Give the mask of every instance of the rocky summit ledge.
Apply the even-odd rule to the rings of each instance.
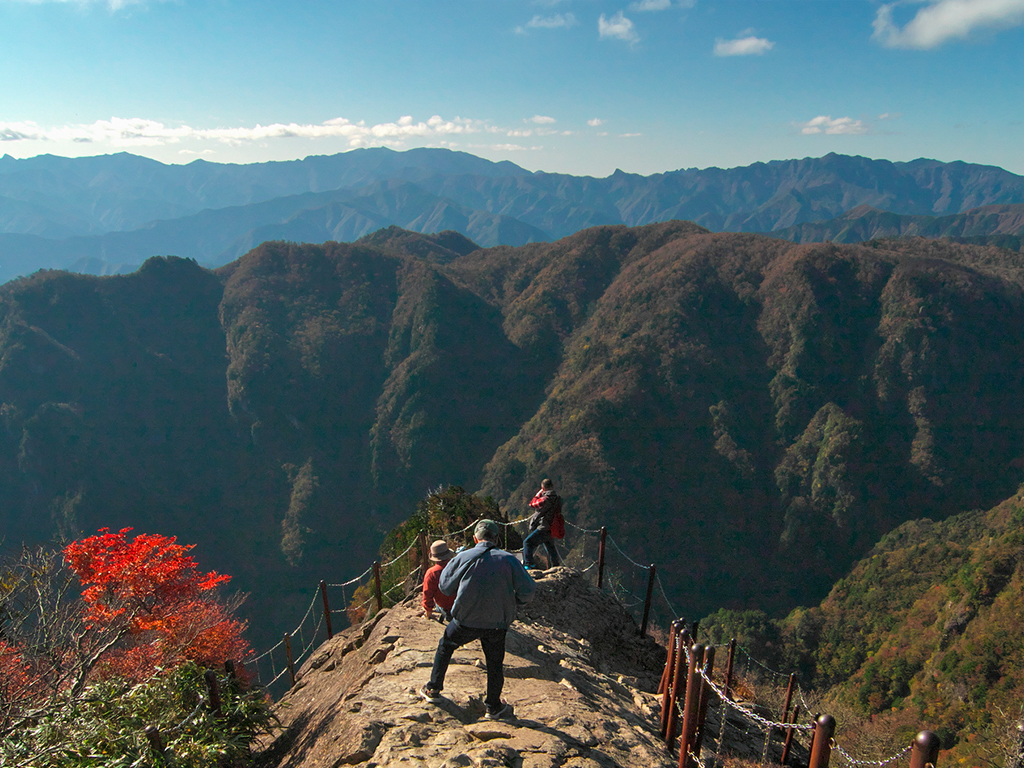
[[[508,632],[504,699],[514,707],[514,718],[498,721],[485,720],[483,700],[486,676],[480,643],[472,643],[456,651],[448,673],[443,701],[433,705],[418,698],[417,689],[427,681],[442,626],[421,616],[417,594],[319,646],[299,672],[296,684],[275,707],[281,727],[264,742],[259,764],[265,768],[330,768],[347,765],[441,768],[513,766],[517,768],[606,768],[643,765],[647,768],[668,768],[677,764],[657,737],[659,704],[655,691],[666,652],[650,639],[639,639],[637,625],[615,599],[589,584],[583,575],[570,568],[553,568],[538,575],[538,594]]]

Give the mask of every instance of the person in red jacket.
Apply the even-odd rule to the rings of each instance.
[[[440,592],[438,585],[441,573],[448,562],[454,555],[444,540],[437,540],[431,544],[429,559],[435,564],[427,570],[423,582],[423,594],[422,603],[425,618],[431,618],[435,604],[439,608],[443,617],[446,621],[451,619],[451,610],[455,600],[455,596],[449,596]]]
[[[552,567],[561,566],[561,559],[551,532],[552,525],[556,512],[560,511],[562,506],[560,497],[555,493],[552,481],[546,478],[541,482],[541,488],[528,505],[535,511],[528,523],[531,531],[523,541],[523,563],[528,568],[537,568],[533,555],[539,546],[544,545],[549,553],[549,562]]]

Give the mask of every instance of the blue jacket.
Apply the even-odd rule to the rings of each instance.
[[[505,629],[515,620],[517,607],[530,601],[536,589],[536,583],[516,557],[487,541],[482,541],[458,554],[446,565],[440,576],[439,590],[446,595],[457,595],[451,614],[463,626],[480,629]]]

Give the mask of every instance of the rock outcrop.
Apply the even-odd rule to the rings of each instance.
[[[554,568],[538,575],[538,593],[507,634],[505,700],[514,707],[514,718],[494,722],[484,719],[484,655],[476,642],[459,649],[453,657],[441,703],[425,703],[416,692],[427,681],[442,626],[421,616],[417,594],[338,635],[318,648],[298,672],[296,684],[276,706],[281,728],[264,746],[260,764],[269,768],[334,768],[347,765],[380,766],[402,765],[435,768],[514,766],[518,768],[607,768],[642,765],[648,768],[669,768],[677,763],[658,739],[658,699],[655,693],[665,656],[664,650],[650,639],[640,639],[637,625],[613,597],[591,586],[583,575],[569,568]]]

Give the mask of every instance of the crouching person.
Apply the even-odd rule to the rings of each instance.
[[[440,611],[443,621],[450,621],[452,608],[456,597],[442,594],[439,589],[440,574],[448,563],[455,555],[444,540],[437,540],[431,544],[429,558],[433,565],[425,573],[422,589],[422,605],[426,619],[432,618],[435,604]]]
[[[480,640],[486,661],[487,683],[485,702],[487,718],[492,720],[512,716],[511,707],[500,700],[505,678],[503,670],[506,633],[516,616],[518,606],[526,603],[532,598],[536,588],[535,582],[515,556],[498,547],[499,528],[496,522],[482,519],[474,529],[474,546],[455,555],[441,572],[439,586],[441,593],[456,596],[452,611],[453,620],[447,625],[436,650],[430,681],[418,691],[426,701],[437,701],[443,688],[445,676],[452,656],[456,649],[476,639]]]

